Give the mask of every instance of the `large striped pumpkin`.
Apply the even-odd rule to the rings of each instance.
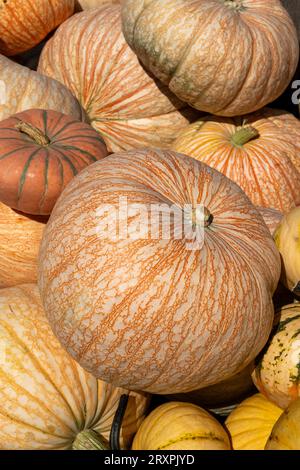
[[[151,146],[166,147],[189,122],[185,114],[192,112],[182,109],[184,105],[164,86],[146,72],[126,42],[121,31],[120,5],[109,5],[98,9],[77,14],[63,24],[48,42],[43,50],[38,70],[42,73],[58,80],[67,86],[79,100],[89,116],[91,123],[102,135],[109,150],[114,152],[131,148]]]
[[[107,443],[112,422],[122,394],[129,394],[128,406],[124,418],[120,436],[122,448],[129,446],[145,411],[148,400],[145,394],[126,391],[97,380],[83,370],[61,347],[51,330],[43,311],[37,287],[34,283],[0,290],[0,363],[1,367],[0,382],[0,450],[64,450],[81,448],[95,445],[101,447]]]
[[[77,100],[67,88],[56,81],[40,74],[14,62],[0,54],[0,121],[16,113],[29,109],[35,108],[56,110],[68,115],[72,115],[76,119],[83,119],[84,115],[83,111]]]
[[[27,110],[0,122],[0,201],[15,209],[27,213],[41,215],[50,214],[57,199],[68,182],[79,172],[88,165],[106,156],[107,152],[106,146],[98,133],[89,125],[58,112],[43,110]]]
[[[0,53],[9,56],[21,53],[32,48],[46,37],[50,31],[54,29],[74,13],[75,0],[0,0]]]
[[[113,384],[158,393],[175,393],[201,388],[228,378],[251,362],[267,341],[273,321],[272,295],[276,287],[280,273],[280,259],[272,238],[259,213],[239,187],[220,173],[193,159],[173,152],[156,149],[144,149],[115,154],[89,166],[70,182],[52,212],[41,246],[39,262],[39,285],[47,315],[54,331],[63,345],[80,364],[96,376]],[[162,222],[154,215],[162,211]]]
[[[175,150],[184,153],[204,162],[220,171],[240,185],[255,205],[274,208],[280,211],[286,211],[300,203],[300,121],[291,114],[284,111],[265,108],[251,115],[242,117],[224,118],[208,116],[204,117],[187,127],[178,137],[171,147]]]
[[[300,397],[300,303],[294,303],[281,308],[278,314],[280,320],[275,332],[270,341],[253,374],[253,379],[255,384],[261,393],[280,407],[285,408],[293,401]]]
[[[278,0],[125,0],[122,8],[123,30],[127,41],[147,69],[169,86],[170,90],[181,99],[197,109],[213,114],[225,116],[241,115],[258,110],[281,95],[291,80],[298,64],[299,52],[297,33],[291,18]]]
[[[39,249],[43,231],[47,220],[45,217],[31,217],[16,211],[5,205],[0,202],[0,288],[13,286],[27,282],[37,282],[37,261]]]

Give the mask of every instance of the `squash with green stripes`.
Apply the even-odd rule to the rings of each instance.
[[[151,412],[142,423],[133,441],[132,450],[231,450],[230,441],[226,431],[218,421],[205,410],[191,403],[175,402],[169,402],[158,407]]]
[[[0,201],[12,208],[22,212],[37,215],[45,215],[50,214],[58,197],[70,180],[88,165],[106,156],[107,152],[106,146],[98,133],[89,125],[56,111],[36,109],[16,114],[0,123]]]

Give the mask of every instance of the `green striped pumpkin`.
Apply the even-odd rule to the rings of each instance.
[[[99,134],[89,125],[56,111],[35,109],[16,114],[0,123],[0,201],[14,209],[27,213],[37,215],[46,215],[51,213],[57,199],[70,180],[85,167],[107,155],[107,149]]]

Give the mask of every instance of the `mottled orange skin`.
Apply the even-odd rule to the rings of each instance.
[[[74,120],[74,118],[55,111],[35,109],[16,114],[7,119],[0,122],[0,201],[5,204],[15,209],[26,213],[38,215],[49,215],[60,194],[72,178],[88,165],[108,155],[106,147],[101,137],[89,124]],[[32,127],[30,136],[16,126],[24,124]],[[35,137],[35,130],[39,131],[46,140],[39,141],[39,136]]]
[[[120,5],[109,5],[95,10],[85,11],[74,16],[63,24],[48,42],[43,50],[38,69],[42,73],[61,82],[77,97],[88,116],[93,127],[101,133],[109,150],[113,152],[150,146],[168,147],[178,134],[195,117],[195,112],[189,109],[170,92],[168,88],[146,72],[126,42],[122,33],[120,13],[121,9]]]
[[[259,109],[276,99],[285,90],[293,76],[297,66],[299,55],[299,47],[296,29],[291,19],[279,0],[241,0],[237,1],[213,0],[125,0],[122,6],[123,29],[126,39],[147,69],[169,86],[170,90],[182,100],[199,110],[218,115],[227,116],[242,115]]]
[[[241,117],[227,118],[208,116],[203,117],[183,130],[171,146],[173,150],[187,154],[215,168],[237,183],[245,192],[255,205],[275,209],[281,212],[286,212],[296,205],[300,205],[300,122],[296,117],[285,111],[265,108],[257,112]],[[242,128],[250,127],[257,131],[258,136],[241,145],[235,145],[232,141],[235,134]]]
[[[231,376],[251,362],[267,341],[273,322],[272,295],[277,285],[280,273],[280,258],[268,229],[259,213],[239,187],[215,170],[193,159],[175,152],[156,149],[146,149],[114,154],[90,166],[71,181],[58,201],[50,218],[41,247],[39,261],[39,285],[47,316],[55,333],[63,345],[80,364],[96,376],[113,384],[158,393],[184,392],[214,384]],[[113,237],[113,232],[99,232],[107,217],[100,211],[104,204],[111,204],[109,214],[119,207],[119,196],[127,197],[128,203],[143,203],[150,210],[150,204],[159,203],[177,207],[203,205],[213,214],[213,221],[205,231],[203,245],[190,250],[191,240],[186,237],[176,238],[172,229],[170,238],[151,237],[144,216],[141,222],[139,214],[129,220],[128,230],[132,229],[132,223],[140,223],[145,236],[134,239],[125,236]],[[154,220],[150,228],[159,227]]]
[[[25,284],[20,286],[0,290],[0,359],[1,363],[0,386],[0,450],[70,450],[78,434],[83,430],[92,430],[97,432],[108,441],[112,421],[118,406],[121,394],[129,394],[128,406],[125,414],[120,436],[122,448],[128,448],[147,407],[148,397],[142,393],[129,392],[97,380],[85,371],[64,351],[52,332],[43,310],[36,284]]]
[[[26,51],[32,48],[39,43],[54,29],[74,13],[75,0],[0,0],[0,53],[9,56],[15,55]]]

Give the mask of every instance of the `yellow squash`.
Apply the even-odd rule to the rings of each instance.
[[[300,398],[298,400],[292,403],[289,408],[284,411],[276,423],[273,429],[270,437],[266,445],[265,450],[300,450]]]

